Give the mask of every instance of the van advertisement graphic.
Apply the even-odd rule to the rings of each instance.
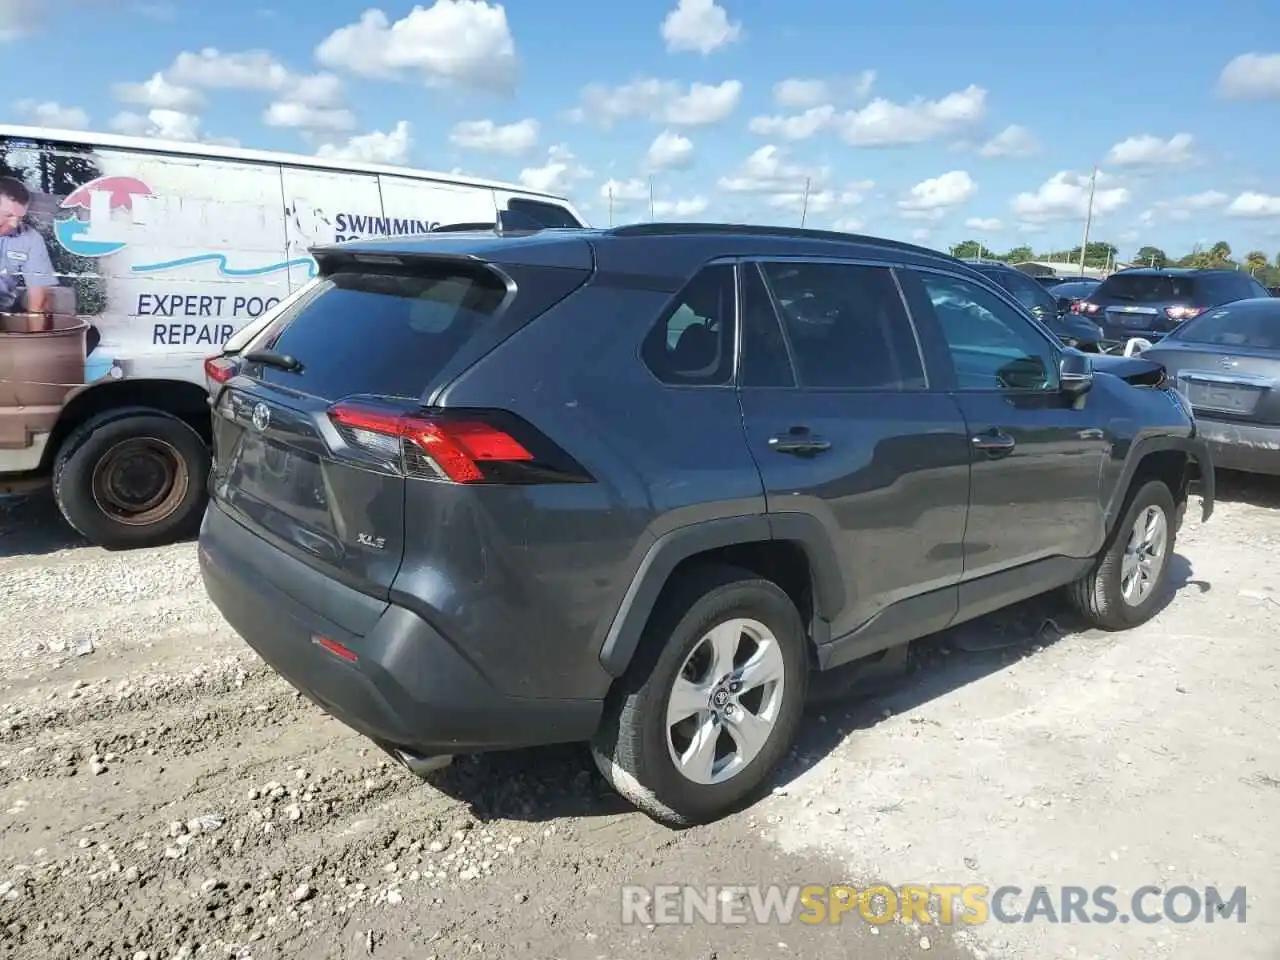
[[[62,145],[51,147],[0,141],[0,450],[27,447],[33,434],[48,431],[69,396],[89,385],[137,376],[202,382],[201,363],[237,331],[316,275],[311,245],[366,237],[426,233],[446,222],[493,220],[496,201],[488,189],[401,177],[190,156]]]

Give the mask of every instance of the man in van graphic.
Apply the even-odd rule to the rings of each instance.
[[[0,177],[0,312],[17,311],[38,314],[49,312],[54,304],[51,289],[59,284],[45,241],[41,234],[23,221],[32,197],[24,183],[10,177]]]

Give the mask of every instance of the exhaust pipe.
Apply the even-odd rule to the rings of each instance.
[[[420,777],[440,770],[450,766],[453,760],[453,755],[436,755],[426,756],[398,748],[383,748],[411,772]]]

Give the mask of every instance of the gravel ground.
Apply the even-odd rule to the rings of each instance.
[[[810,729],[771,798],[714,826],[671,833],[626,807],[603,787],[582,749],[564,748],[465,759],[426,785],[278,681],[223,623],[202,592],[192,544],[117,555],[78,543],[45,499],[0,502],[0,955],[32,958],[319,957],[633,957],[647,951],[674,960],[777,957],[1238,957],[1278,942],[1271,918],[1253,913],[1244,939],[1236,925],[1146,929],[989,926],[959,930],[905,925],[622,925],[619,888],[625,884],[904,882],[1079,883],[1191,882],[1250,885],[1250,904],[1275,900],[1280,772],[1274,645],[1264,641],[1280,600],[1280,568],[1258,564],[1280,542],[1280,515],[1255,485],[1226,504],[1202,532],[1192,518],[1182,542],[1179,595],[1153,625],[1119,638],[1076,633],[1059,608],[1039,602],[920,645],[910,675],[864,699],[813,708]],[[1232,938],[1215,953],[1209,934]]]

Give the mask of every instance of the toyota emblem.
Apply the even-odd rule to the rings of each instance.
[[[270,410],[264,403],[257,403],[252,410],[251,420],[253,427],[260,432],[265,431],[269,425],[270,419]]]

